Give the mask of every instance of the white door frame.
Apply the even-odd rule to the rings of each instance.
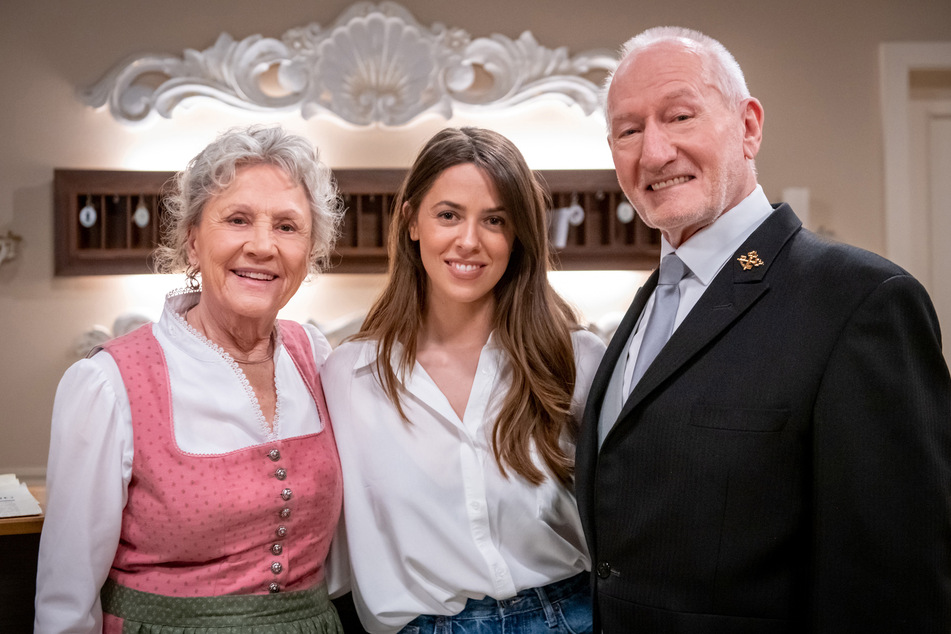
[[[909,128],[910,74],[916,70],[951,69],[951,42],[898,42],[879,44],[885,173],[885,240],[886,256],[913,273],[930,270],[930,257],[927,249],[920,248],[923,230],[926,238],[928,218],[923,216],[928,211],[914,208],[909,203],[912,198],[912,183]]]

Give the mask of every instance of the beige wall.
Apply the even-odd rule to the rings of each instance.
[[[100,0],[96,2],[3,0],[0,12],[0,234],[10,229],[23,237],[18,260],[0,266],[0,472],[14,471],[24,477],[41,476],[45,467],[53,392],[63,371],[75,358],[73,349],[80,334],[94,324],[108,325],[119,312],[145,304],[153,312],[172,280],[160,278],[57,278],[53,276],[52,174],[55,167],[86,168],[177,169],[223,126],[264,118],[201,107],[146,126],[128,127],[114,122],[106,111],[93,111],[78,102],[75,91],[94,82],[113,64],[132,53],[159,52],[180,55],[184,48],[208,48],[222,31],[240,39],[256,33],[274,37],[308,22],[331,23],[350,3],[340,0],[280,0],[276,2],[241,0]],[[744,67],[752,92],[766,105],[765,141],[758,162],[760,178],[770,199],[777,200],[783,187],[809,187],[812,197],[812,220],[843,240],[880,252],[884,249],[882,141],[878,90],[877,47],[881,41],[951,40],[951,4],[945,0],[802,0],[740,0],[723,4],[698,0],[635,3],[628,0],[482,0],[466,3],[437,0],[403,0],[423,25],[440,22],[482,37],[496,32],[514,38],[527,29],[545,46],[568,46],[573,53],[596,48],[615,49],[625,38],[646,27],[668,22],[698,28],[724,41]],[[326,119],[306,121],[293,116],[276,119],[312,137],[323,149],[331,166],[406,166],[421,142],[446,122],[430,119],[401,130],[355,130]],[[291,317],[331,321],[355,312],[377,291],[379,279],[329,275],[308,287],[289,307]],[[553,115],[556,129],[548,135],[555,148],[527,154],[534,167],[574,167],[583,147],[593,168],[609,165],[599,122],[568,112]],[[526,125],[500,116],[477,121],[519,138]]]

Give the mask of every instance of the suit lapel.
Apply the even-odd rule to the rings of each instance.
[[[593,527],[591,523],[593,516],[595,466],[599,450],[599,422],[608,385],[618,363],[622,363],[628,342],[639,317],[648,299],[656,286],[659,274],[656,269],[645,283],[637,292],[629,308],[608,345],[593,379],[588,395],[576,451],[576,497],[589,550],[593,554],[595,550]]]
[[[647,301],[657,284],[659,272],[655,269],[644,284],[637,292],[629,308],[610,341],[600,364],[593,379],[585,409],[582,433],[589,436],[590,443],[585,443],[585,447],[593,447],[596,453],[598,445],[598,427],[608,386],[618,364],[623,362],[632,333],[639,317]]]
[[[802,225],[787,204],[778,207],[744,243],[724,266],[637,384],[622,408],[617,422],[605,440],[606,447],[615,429],[624,425],[628,416],[644,398],[656,389],[712,340],[729,327],[755,303],[770,287],[765,277],[786,243]],[[745,264],[738,259],[744,257],[748,260],[754,250],[762,264],[756,265]],[[622,344],[629,338],[630,331],[622,339]],[[608,367],[608,378],[615,365]],[[614,365],[620,360],[614,357]],[[599,375],[604,368],[603,363]]]
[[[593,380],[592,390],[601,398],[614,371],[614,366],[619,362],[623,362],[623,358],[627,351],[628,345],[636,324],[644,307],[657,285],[659,272],[655,269],[643,286],[638,290],[632,303],[619,325],[606,350],[603,359]]]

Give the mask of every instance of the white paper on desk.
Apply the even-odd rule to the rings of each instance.
[[[30,492],[26,484],[19,481],[14,474],[0,474],[0,518],[9,517],[39,515],[42,511],[37,501]]]

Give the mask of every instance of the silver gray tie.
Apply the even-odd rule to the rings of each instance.
[[[635,365],[630,386],[632,390],[663,347],[672,334],[680,298],[679,283],[690,271],[674,252],[664,257],[660,265],[659,280],[655,292],[654,306],[648,320]]]

